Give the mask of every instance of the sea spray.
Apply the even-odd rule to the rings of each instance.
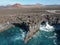
[[[35,35],[25,44],[24,44],[24,40],[26,36],[26,32],[24,31],[22,31],[24,30],[19,27],[14,27],[9,29],[5,31],[0,33],[0,45],[53,45],[57,45],[56,40],[56,35],[58,35],[54,32],[55,30],[54,26],[49,25],[47,21],[46,24],[45,22],[43,26],[41,23],[39,31],[35,34],[37,35]]]
[[[44,25],[40,25],[40,30],[46,31],[47,32],[54,31],[54,27],[48,24],[48,23],[47,21]]]
[[[55,28],[52,26],[47,23],[49,22],[46,22],[43,26],[41,23],[40,27],[40,31],[37,32],[36,35],[35,35],[28,41],[26,45],[57,45],[56,42],[56,33],[54,32]]]

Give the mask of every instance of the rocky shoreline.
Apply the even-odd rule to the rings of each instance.
[[[27,41],[29,41],[33,37],[33,35],[35,35],[37,31],[38,32],[39,31],[39,27],[42,21],[48,21],[47,16],[45,15],[44,16],[41,16],[41,15],[15,15],[13,16],[11,15],[11,16],[2,16],[2,17],[0,16],[1,18],[4,18],[0,20],[1,21],[0,24],[4,23],[3,24],[7,22],[9,22],[9,23],[19,23],[19,24],[25,22],[27,25],[29,25],[29,30],[26,37],[26,39],[24,40],[26,44]],[[1,31],[4,31],[7,28],[7,29],[11,27],[11,24],[8,24],[8,23],[7,24],[5,24],[5,26],[3,26],[3,29]],[[49,21],[50,21],[50,24],[53,21],[50,19],[53,18],[53,20],[55,20],[55,17],[58,17],[58,16],[56,16],[54,17],[54,15],[49,15]],[[2,22],[3,19],[3,22]],[[50,18],[50,17],[52,17]],[[1,23],[2,22],[2,23]],[[8,28],[7,28],[8,27]]]
[[[0,11],[0,24],[3,24],[9,22],[9,23],[18,23],[20,24],[24,22],[28,25],[29,25],[29,30],[27,34],[25,41],[26,42],[33,37],[33,35],[35,35],[37,31],[38,32],[39,31],[39,27],[42,21],[49,21],[51,23],[55,22],[56,23],[57,21],[58,20],[58,23],[60,23],[60,14],[57,13],[53,13],[53,12],[51,13],[51,11],[47,11],[47,10],[42,10],[40,8],[35,8],[35,9],[32,8],[30,9],[29,7],[28,9],[26,8],[26,9],[12,9],[13,10],[5,9]],[[5,28],[0,31],[2,31],[5,30],[7,27],[10,28],[10,25],[7,25],[7,26],[3,26]],[[46,16],[46,15],[49,15],[49,16]],[[21,12],[21,10],[23,11]],[[1,12],[2,11],[2,13]],[[49,17],[47,18],[47,17]],[[7,10],[7,11],[6,10]],[[6,11],[6,12],[5,12]],[[19,12],[20,11],[20,12]],[[48,19],[49,18],[49,19]],[[58,18],[58,19],[57,18]]]
[[[0,32],[2,32],[12,27],[13,27],[13,25],[6,23],[4,24],[0,24]]]

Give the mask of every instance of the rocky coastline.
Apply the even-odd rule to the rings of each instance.
[[[59,13],[53,13],[53,12],[52,13],[50,11],[47,11],[47,10],[41,10],[41,9],[35,8],[35,9],[20,9],[17,11],[17,9],[14,9],[14,10],[9,10],[9,9],[5,12],[5,10],[2,11],[3,13],[1,14],[1,12],[0,12],[0,24],[4,24],[7,23],[6,25],[8,26],[5,27],[3,30],[5,30],[5,28],[10,27],[9,25],[7,25],[8,23],[7,22],[9,22],[11,26],[11,23],[17,23],[20,24],[23,23],[23,22],[26,23],[26,25],[29,25],[29,31],[27,32],[27,36],[26,36],[25,42],[26,42],[33,37],[33,35],[35,35],[37,31],[38,32],[39,31],[39,27],[42,21],[43,22],[43,21],[48,21],[50,24],[53,24],[53,23],[60,23],[60,14]],[[22,13],[21,10],[23,10]],[[24,10],[26,10],[24,11]],[[20,12],[19,11],[20,11]],[[25,12],[26,11],[26,12]],[[8,12],[8,13],[7,13]]]

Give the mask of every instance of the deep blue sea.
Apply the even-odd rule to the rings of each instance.
[[[24,30],[18,27],[13,27],[7,30],[0,33],[0,45],[55,45],[60,45],[60,31],[58,30],[57,32],[57,29],[54,29],[58,27],[56,26],[54,24],[53,28],[51,25],[51,29],[49,25],[45,26],[46,25],[41,25],[40,29],[29,41],[25,44],[24,41],[26,34],[26,32],[22,31]],[[59,24],[58,26],[60,28]],[[55,26],[55,27],[54,28],[54,26]]]

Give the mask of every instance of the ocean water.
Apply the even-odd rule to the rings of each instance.
[[[40,25],[40,28],[39,31],[27,43],[24,43],[24,40],[26,36],[26,32],[23,31],[24,30],[18,27],[13,27],[5,31],[0,33],[0,45],[60,45],[60,31],[59,30],[57,31],[56,27],[57,28],[57,26],[54,25],[54,26],[49,25],[48,22],[46,22],[46,25]],[[59,26],[58,27],[59,27]]]
[[[24,41],[23,41],[25,37],[25,32],[21,31],[23,30],[18,27],[13,27],[5,31],[0,33],[0,45],[24,45]]]
[[[31,40],[26,44],[28,45],[57,45],[56,40],[57,42],[56,35],[56,34],[54,30],[56,29],[52,26],[50,26],[47,22],[46,25],[42,25],[40,26],[40,30],[41,31],[37,32],[37,34],[33,36]]]

